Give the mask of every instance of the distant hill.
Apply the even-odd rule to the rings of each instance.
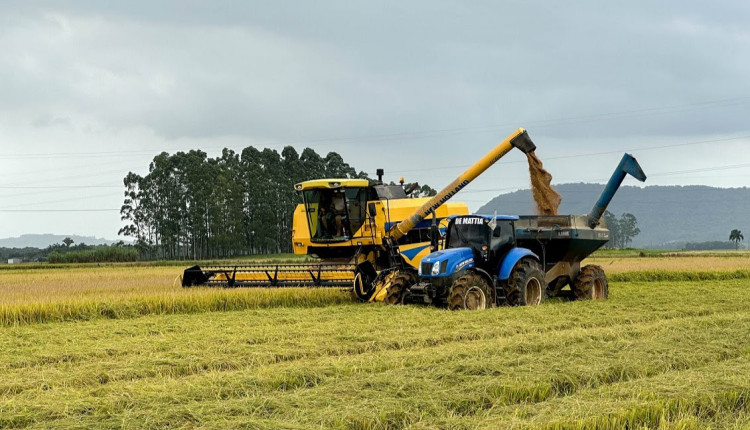
[[[633,247],[681,247],[686,242],[726,241],[732,229],[739,228],[750,242],[750,188],[717,188],[705,186],[648,186],[643,188],[632,186],[622,186],[607,209],[618,217],[626,211],[635,215],[641,232],[632,242]],[[562,197],[559,214],[587,214],[603,189],[605,185],[577,183],[554,185]],[[479,213],[493,213],[496,209],[499,214],[533,214],[535,209],[529,189],[497,196],[479,209]]]
[[[67,235],[41,234],[25,234],[18,237],[0,239],[0,248],[25,248],[27,247],[43,249],[55,243],[61,244],[66,237],[70,237],[74,241],[74,245],[84,243],[87,245],[97,245],[117,243],[118,242],[89,236]]]

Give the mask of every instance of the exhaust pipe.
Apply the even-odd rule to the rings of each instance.
[[[588,215],[588,226],[593,229],[599,224],[601,218],[606,210],[614,195],[619,188],[626,175],[629,174],[643,183],[647,178],[645,174],[635,158],[631,155],[626,153],[606,185],[598,200],[592,208]]]

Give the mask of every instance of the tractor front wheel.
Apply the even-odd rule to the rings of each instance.
[[[518,262],[510,275],[505,287],[506,293],[506,299],[509,305],[514,306],[525,306],[538,305],[542,303],[546,296],[545,276],[540,263],[535,260],[529,258],[525,258]]]
[[[609,294],[607,278],[602,267],[597,265],[588,265],[583,267],[573,283],[573,289],[576,300],[603,300],[608,298]]]
[[[386,296],[384,300],[386,304],[394,305],[407,303],[408,301],[409,294],[408,289],[417,282],[417,274],[411,271],[398,271],[393,277],[391,283],[387,288]]]
[[[448,306],[450,310],[480,310],[489,308],[495,306],[495,295],[493,289],[483,277],[475,273],[468,273],[455,280],[451,287],[448,298]]]

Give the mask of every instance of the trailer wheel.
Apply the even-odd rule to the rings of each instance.
[[[385,301],[386,304],[394,305],[407,303],[409,295],[408,288],[417,282],[417,275],[410,271],[398,271],[394,276],[390,286],[387,287],[387,291]]]
[[[545,275],[539,262],[529,258],[525,258],[518,262],[512,272],[505,286],[506,294],[506,299],[509,305],[514,306],[527,306],[538,305],[542,303],[546,297]]]
[[[494,306],[495,300],[493,292],[485,279],[476,273],[468,273],[455,280],[451,287],[448,298],[448,306],[450,310],[480,310],[489,308]]]
[[[588,265],[583,267],[573,283],[573,289],[576,300],[603,300],[608,298],[609,293],[606,275],[602,267],[597,265]]]

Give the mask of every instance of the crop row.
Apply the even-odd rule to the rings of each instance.
[[[162,427],[339,428],[584,428],[705,427],[707,423],[744,413],[749,386],[743,375],[750,373],[750,315],[745,306],[749,294],[746,281],[724,281],[617,284],[609,302],[552,303],[534,308],[504,308],[481,312],[454,312],[411,306],[352,305],[323,308],[274,308],[244,312],[226,312],[195,315],[163,315],[119,321],[99,320],[69,324],[30,325],[8,328],[0,336],[0,366],[4,379],[0,402],[1,426],[61,428],[78,426],[158,428]]]
[[[111,301],[94,299],[26,304],[0,305],[0,325],[11,326],[38,323],[96,319],[100,318],[121,319],[146,315],[173,314],[189,314],[201,312],[228,311],[276,307],[315,307],[351,301],[349,294],[343,293],[336,289],[320,289],[290,288],[281,290],[256,289],[251,291],[243,290],[215,290],[194,292],[189,291],[179,294],[136,297]]]

